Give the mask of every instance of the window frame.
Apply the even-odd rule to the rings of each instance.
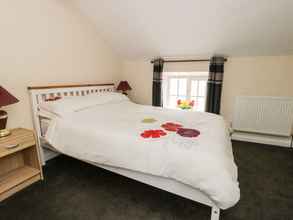
[[[171,95],[170,90],[171,79],[183,79],[181,78],[187,79],[186,90],[186,99],[191,101],[191,97],[200,98],[206,98],[206,93],[205,96],[201,96],[197,95],[198,96],[192,96],[191,91],[191,87],[192,81],[208,81],[208,72],[180,72],[176,73],[172,72],[164,72],[163,75],[163,80],[164,88],[163,92],[165,93],[164,96],[164,100],[163,107],[168,108],[172,108],[169,104]],[[179,90],[177,87],[177,97],[181,96],[180,95],[178,91]],[[199,87],[198,85],[198,91],[196,92],[199,92]]]

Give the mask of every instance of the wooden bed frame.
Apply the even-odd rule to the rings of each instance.
[[[28,87],[31,99],[33,122],[37,136],[37,140],[40,146],[41,146],[40,155],[41,160],[44,166],[46,161],[58,155],[59,154],[53,146],[48,145],[42,136],[41,127],[41,122],[39,112],[38,104],[49,100],[53,100],[57,97],[76,96],[85,96],[91,94],[98,93],[111,92],[115,91],[114,83],[108,83],[106,84],[85,84],[63,85],[44,86]],[[220,210],[210,198],[204,193],[187,185],[171,179],[142,173],[125,169],[107,166],[86,161],[86,162],[110,171],[158,188],[180,196],[200,203],[211,207],[211,220],[220,220]]]

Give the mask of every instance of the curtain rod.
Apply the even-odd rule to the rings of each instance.
[[[208,62],[211,60],[209,59],[189,59],[191,60],[186,59],[184,60],[164,60],[165,63],[181,62]],[[228,60],[225,58],[224,61],[225,62]],[[151,62],[152,63],[154,63],[153,59]]]

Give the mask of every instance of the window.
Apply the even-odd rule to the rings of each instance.
[[[208,72],[185,72],[183,73],[165,72],[163,76],[163,87],[164,103],[164,107],[169,108],[178,108],[178,103],[177,105],[178,100],[191,102],[193,101],[195,105],[191,109],[198,111],[205,111],[206,92],[206,88],[208,76]]]

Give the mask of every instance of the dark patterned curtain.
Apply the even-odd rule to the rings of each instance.
[[[224,70],[224,65],[225,59],[222,57],[212,57],[210,62],[209,71],[209,77],[207,85],[207,93],[206,108],[206,112],[208,112],[218,114],[220,113],[221,95],[222,89],[222,85]]]
[[[152,105],[155,106],[163,106],[162,89],[162,79],[164,60],[161,58],[156,58],[158,59],[154,59],[153,68],[153,77],[152,96]]]

